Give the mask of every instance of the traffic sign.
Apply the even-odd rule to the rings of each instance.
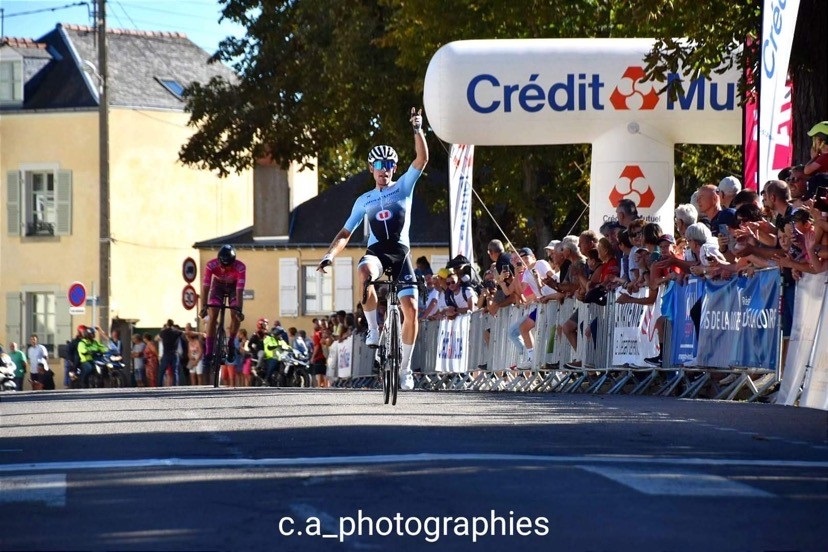
[[[193,282],[195,280],[197,273],[197,266],[195,260],[189,257],[184,260],[182,267],[182,274],[184,279],[188,284]]]
[[[86,299],[86,290],[84,284],[76,281],[70,285],[68,292],[68,298],[69,302],[72,307],[81,307],[85,305]]]
[[[182,293],[182,303],[185,309],[189,310],[193,309],[196,305],[198,297],[196,291],[192,285],[188,284],[184,286]]]

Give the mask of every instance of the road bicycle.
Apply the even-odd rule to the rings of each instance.
[[[218,308],[219,312],[214,339],[213,358],[211,364],[208,368],[213,370],[212,376],[214,388],[218,388],[221,383],[221,368],[226,362],[226,358],[228,349],[225,325],[225,312],[227,309],[234,310],[241,314],[241,309],[231,306],[227,304],[228,296],[222,298],[222,304],[218,305],[208,305],[209,308]],[[240,354],[237,350],[237,354]]]
[[[387,280],[366,281],[363,304],[367,295],[367,286],[374,285],[378,294],[377,286],[383,287],[387,289],[386,299],[387,307],[378,347],[378,352],[380,368],[380,373],[385,404],[396,405],[399,384],[399,372],[402,358],[401,339],[401,312],[398,294],[398,290],[401,285],[386,272],[388,276]]]

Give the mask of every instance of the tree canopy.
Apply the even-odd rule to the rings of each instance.
[[[253,167],[258,159],[268,156],[284,167],[293,161],[308,164],[317,159],[321,181],[329,186],[364,168],[363,155],[375,143],[409,144],[408,109],[421,105],[425,67],[438,48],[451,41],[476,38],[656,37],[660,39],[649,58],[649,75],[656,80],[679,65],[704,75],[732,59],[739,67],[756,69],[756,48],[742,48],[746,37],[758,35],[761,1],[697,3],[674,0],[570,0],[566,2],[487,0],[449,4],[434,0],[223,0],[223,16],[248,28],[245,37],[224,39],[212,58],[233,67],[239,78],[232,82],[217,78],[203,85],[195,84],[186,90],[187,108],[195,133],[179,152],[182,162],[224,175]],[[584,206],[577,197],[588,198],[589,147],[585,145],[476,148],[474,188],[514,242],[538,246],[571,230]],[[694,186],[741,172],[740,153],[736,147],[678,145],[676,166],[677,198],[686,198]],[[811,121],[825,119],[825,72],[808,69],[812,59],[795,51],[791,65],[794,76],[805,83],[809,101],[801,100],[808,113],[796,115]],[[814,21],[825,21],[827,8],[817,0],[802,0],[802,11],[813,19],[797,27],[797,33],[813,33]],[[428,169],[445,173],[448,146],[429,133],[432,158]],[[499,235],[477,201],[474,218],[480,243]],[[807,37],[799,37],[794,49],[809,45]],[[672,40],[678,35],[690,39],[684,43]],[[574,230],[584,229],[586,221],[581,219]]]

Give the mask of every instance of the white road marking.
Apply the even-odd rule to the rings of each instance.
[[[38,475],[3,476],[0,480],[0,503],[29,502],[40,502],[53,507],[64,507],[66,503],[66,474],[46,474]]]
[[[716,475],[706,474],[685,470],[664,470],[656,469],[640,470],[603,466],[578,466],[583,470],[600,475],[637,491],[649,495],[674,496],[755,497],[770,498],[776,495],[754,487]]]
[[[724,458],[682,458],[616,455],[600,456],[561,456],[517,454],[416,453],[409,454],[275,458],[184,458],[74,461],[0,464],[0,473],[87,470],[138,469],[145,468],[228,468],[290,467],[366,465],[403,463],[478,462],[517,462],[567,464],[607,464],[656,465],[718,467],[726,466],[828,469],[828,461],[821,461]]]

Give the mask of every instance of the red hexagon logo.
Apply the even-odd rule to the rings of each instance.
[[[616,110],[627,110],[631,109],[629,100],[635,96],[640,97],[638,110],[651,110],[655,108],[659,100],[659,96],[655,90],[654,86],[645,84],[642,82],[646,75],[644,69],[639,66],[630,66],[625,71],[622,76],[621,82],[615,88],[610,96],[610,102]],[[645,89],[649,86],[649,91]]]
[[[620,174],[619,178],[627,181],[627,186],[619,185],[614,186],[609,195],[609,199],[613,207],[617,207],[619,202],[623,199],[630,199],[634,201],[638,208],[648,208],[652,206],[655,201],[655,195],[651,188],[646,182],[646,178],[639,165],[627,165]]]

